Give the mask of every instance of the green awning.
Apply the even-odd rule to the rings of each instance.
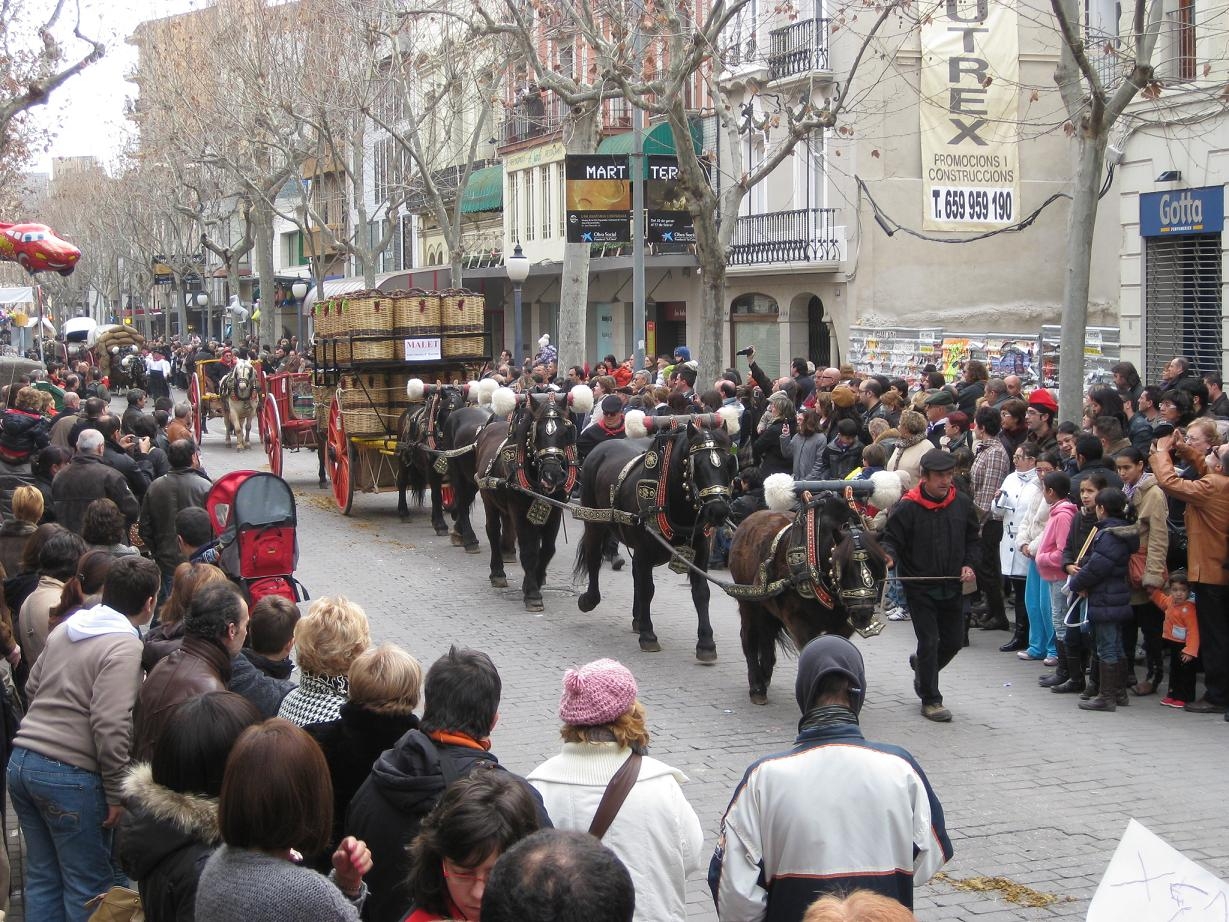
[[[503,210],[503,165],[495,165],[474,171],[470,176],[461,198],[461,213],[468,214]]]
[[[657,156],[675,156],[676,150],[672,131],[668,122],[662,122],[649,129],[643,136],[643,150],[646,155]],[[633,133],[629,131],[604,138],[600,143],[596,152],[600,154],[631,154],[633,146]],[[702,129],[698,120],[693,120],[690,125],[694,150],[699,154],[702,150]]]

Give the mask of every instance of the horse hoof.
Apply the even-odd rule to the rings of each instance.
[[[472,544],[466,545],[465,544],[464,549],[467,554],[475,555],[480,552],[480,546],[476,543]]]
[[[578,608],[582,612],[589,612],[595,609],[599,603],[601,597],[595,597],[591,596],[587,593],[580,595],[577,602]]]
[[[533,612],[540,612],[544,610],[544,602],[540,599],[526,599],[524,603],[526,611]]]
[[[660,644],[656,639],[650,640],[641,639],[639,645],[642,652],[651,653],[661,652],[662,648]]]
[[[710,665],[717,663],[717,652],[715,647],[708,648],[697,646],[696,651],[696,658],[701,664]]]
[[[505,563],[516,563],[518,559],[515,551],[511,552],[504,551],[501,555],[502,559]]]
[[[437,536],[444,536],[450,534],[449,529],[445,526],[435,526],[435,532]]]
[[[450,541],[453,546],[463,546],[464,542],[462,536],[456,532],[450,532]]]
[[[490,582],[492,587],[500,589],[507,588],[508,586],[508,582],[506,576],[490,576]]]
[[[768,702],[766,692],[756,691],[751,691],[750,696],[751,704],[759,706],[765,706]]]

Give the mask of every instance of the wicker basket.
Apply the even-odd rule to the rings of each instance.
[[[382,375],[346,375],[341,378],[339,389],[339,403],[342,410],[363,409],[379,409],[387,406],[387,395],[386,378]]]
[[[312,314],[316,335],[323,338],[332,335],[336,327],[336,316],[333,310],[333,303],[331,299],[325,299],[313,304]]]
[[[368,408],[341,411],[345,429],[348,436],[377,434],[385,432],[384,421],[380,411],[367,407]]]
[[[336,393],[336,388],[331,386],[312,385],[312,392],[315,408],[315,417],[317,425],[322,428],[327,426],[332,399]]]
[[[436,293],[414,289],[409,291],[397,292],[394,296],[394,332],[401,337],[411,337],[436,333],[441,326],[440,299]]]
[[[468,336],[446,335],[442,344],[442,353],[445,358],[478,358],[484,356],[485,342],[485,336]]]
[[[446,333],[475,333],[484,331],[484,316],[485,300],[482,295],[466,290],[450,290],[441,294],[441,312],[442,330]]]
[[[395,344],[390,333],[386,333],[379,339],[353,339],[352,344],[351,361],[388,361],[394,358]],[[404,350],[403,344],[400,348]]]
[[[374,289],[357,293],[350,298],[348,314],[348,328],[351,333],[357,336],[383,335],[388,336],[392,334],[394,323],[393,299],[383,292]]]

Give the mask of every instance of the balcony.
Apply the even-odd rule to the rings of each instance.
[[[344,247],[339,244],[331,244],[324,229],[311,229],[304,242],[304,255],[310,257],[331,255],[343,251]],[[337,240],[345,240],[347,236],[345,225],[340,224],[330,224],[326,226]]]
[[[552,135],[560,131],[567,114],[567,107],[552,92],[547,99],[541,92],[524,95],[503,121],[499,136],[500,146],[508,146],[535,139]]]
[[[727,258],[729,266],[745,266],[775,264],[819,263],[837,264],[842,260],[844,248],[844,228],[836,226],[837,208],[803,209],[739,217]]]
[[[777,80],[801,74],[830,71],[828,48],[829,22],[828,18],[815,18],[800,21],[781,29],[771,31],[768,58],[769,80]]]

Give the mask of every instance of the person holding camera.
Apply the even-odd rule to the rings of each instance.
[[[112,414],[100,419],[98,427],[105,439],[103,462],[121,473],[138,502],[142,501],[154,477],[153,465],[149,455],[153,440],[147,436],[139,436],[133,433],[122,434],[120,420]]]
[[[752,444],[753,461],[765,478],[776,473],[792,473],[792,463],[782,450],[782,439],[789,443],[794,428],[791,424],[795,414],[793,402],[785,393],[778,391],[769,396],[767,410],[757,425],[757,435]]]

